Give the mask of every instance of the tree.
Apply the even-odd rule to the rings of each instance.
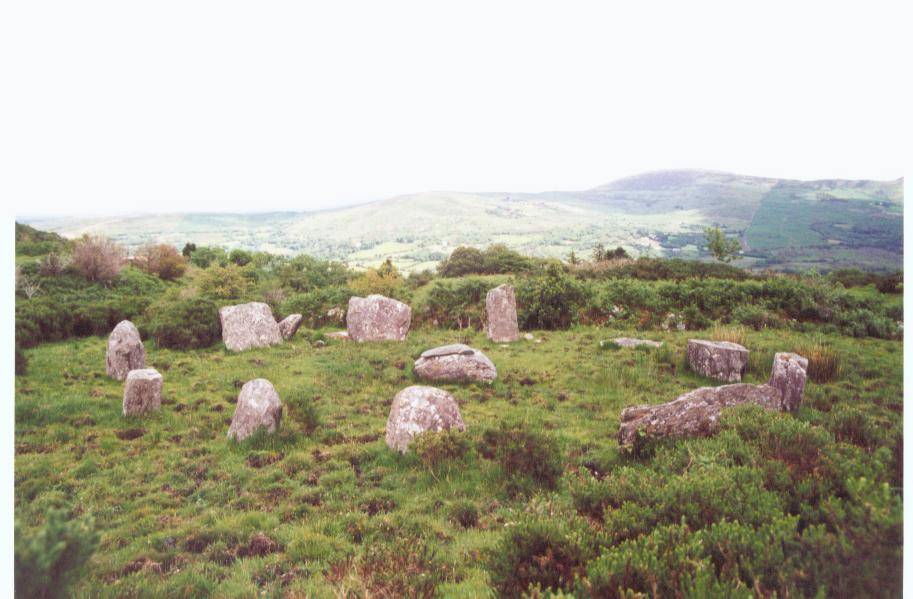
[[[579,264],[580,261],[575,252],[572,250],[569,255],[568,260],[571,265],[575,265]]]
[[[614,259],[628,259],[629,255],[623,247],[618,246],[614,251],[610,252],[610,256],[606,256]]]
[[[186,258],[190,258],[191,254],[197,249],[196,243],[187,242],[182,250],[182,255]]]
[[[229,255],[229,261],[239,266],[244,266],[251,262],[252,258],[252,254],[242,249],[233,249]]]
[[[444,277],[457,277],[475,273],[480,273],[483,271],[484,259],[482,252],[477,248],[465,246],[460,246],[453,250],[450,256],[438,265],[438,273]]]
[[[708,249],[713,256],[719,261],[727,263],[731,261],[741,249],[741,245],[738,239],[734,238],[727,238],[720,228],[716,227],[711,228],[709,226],[705,231]]]
[[[606,251],[604,245],[601,243],[597,243],[593,250],[592,254],[594,262],[601,262],[606,260]]]
[[[75,242],[72,257],[72,266],[85,278],[90,281],[107,283],[115,279],[123,267],[126,253],[123,247],[109,239],[101,236],[85,235]]]
[[[186,269],[186,259],[173,246],[165,244],[146,245],[138,251],[135,262],[143,270],[158,277],[163,280],[174,280],[181,277]]]

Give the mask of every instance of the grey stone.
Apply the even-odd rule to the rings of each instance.
[[[301,325],[304,317],[300,314],[291,314],[277,324],[283,339],[287,340],[294,336]]]
[[[732,383],[741,381],[748,365],[749,351],[744,347],[733,342],[700,340],[690,339],[687,345],[687,354],[690,367],[695,372],[704,376]]]
[[[402,390],[394,397],[386,427],[386,444],[392,449],[405,453],[414,437],[426,432],[437,432],[453,429],[464,432],[465,426],[455,399],[444,390],[426,386],[411,386]]]
[[[513,342],[519,340],[519,333],[515,293],[514,288],[507,284],[503,284],[487,292],[486,301],[487,335],[493,341],[499,343]]]
[[[123,416],[136,416],[159,410],[161,406],[163,385],[163,377],[158,371],[152,368],[131,370],[126,376],[123,401]]]
[[[621,337],[613,339],[613,343],[619,347],[628,348],[634,348],[640,346],[646,346],[658,348],[662,346],[663,342],[641,339]]]
[[[360,342],[369,341],[404,341],[411,324],[411,308],[407,305],[396,300],[379,295],[370,295],[366,298],[356,297],[350,298],[346,315],[347,332],[350,339]]]
[[[497,371],[491,360],[480,351],[462,344],[453,344],[424,351],[414,365],[414,372],[419,378],[435,381],[467,382],[472,381],[491,383],[497,376]]]
[[[261,302],[253,302],[244,304],[222,307],[219,312],[222,326],[222,337],[226,348],[232,351],[243,351],[253,348],[264,347],[281,343],[283,339],[279,326],[276,322],[268,305]]]
[[[783,409],[787,411],[796,411],[801,404],[807,377],[808,359],[794,353],[780,352],[775,354],[772,366],[772,371],[768,384],[780,390],[783,397]]]
[[[261,428],[270,433],[276,432],[280,425],[282,414],[282,405],[279,395],[274,387],[268,380],[260,378],[249,381],[241,389],[228,433],[228,437],[240,441],[245,439],[253,434]]]
[[[132,321],[124,320],[117,324],[109,336],[106,354],[106,371],[108,376],[118,380],[124,380],[131,370],[141,369],[145,367],[145,350],[138,331]]]
[[[742,404],[755,404],[771,410],[782,410],[782,395],[779,390],[769,385],[753,385],[741,383],[716,387],[702,387],[681,395],[673,401],[662,404],[631,407],[623,410],[621,414],[618,440],[620,445],[629,445],[634,442],[639,432],[649,437],[683,437],[706,436],[718,431],[720,414],[724,408]]]

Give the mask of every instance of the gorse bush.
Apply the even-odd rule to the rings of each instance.
[[[201,296],[214,300],[240,301],[248,295],[252,287],[251,281],[248,276],[249,272],[234,264],[223,266],[213,265],[198,274],[196,281],[199,292]]]
[[[501,467],[508,494],[513,495],[529,492],[537,488],[551,489],[555,488],[563,471],[563,463],[560,449],[554,439],[543,433],[519,424],[509,425],[503,422],[500,428],[486,430],[483,434],[479,449],[482,455],[496,460]]]
[[[483,279],[468,277],[457,280],[442,280],[431,283],[427,294],[417,313],[421,321],[446,328],[462,329],[466,328],[481,329],[485,320],[485,300],[487,293],[494,285]]]
[[[364,297],[373,294],[378,294],[402,301],[408,301],[411,296],[411,289],[406,285],[405,280],[393,264],[388,258],[381,266],[375,269],[368,269],[360,276],[350,280],[349,285],[355,295]]]
[[[521,328],[534,329],[566,329],[577,320],[579,310],[585,306],[588,298],[587,288],[578,281],[564,273],[558,264],[549,264],[544,275],[521,280],[516,289],[518,308],[518,319]]]
[[[52,599],[67,597],[70,587],[98,546],[98,537],[91,518],[69,520],[65,511],[50,510],[44,525],[33,534],[25,536],[17,524],[15,534],[15,593],[17,597]]]
[[[158,346],[173,349],[196,349],[210,346],[221,337],[221,324],[217,305],[211,300],[204,298],[196,298],[182,299],[174,294],[169,294],[147,310],[145,330]]]
[[[280,303],[278,311],[275,311],[277,318],[296,313],[303,314],[303,325],[314,328],[338,324],[335,318],[328,315],[332,309],[346,310],[349,298],[353,295],[353,291],[347,286],[330,286],[303,293],[291,294]]]
[[[537,262],[530,258],[511,250],[502,244],[494,244],[483,250],[472,247],[462,246],[455,249],[450,256],[441,262],[438,266],[438,274],[444,277],[458,277],[476,274],[513,274],[529,272],[536,267]]]

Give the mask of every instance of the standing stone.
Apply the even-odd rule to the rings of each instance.
[[[419,378],[435,381],[445,381],[460,382],[473,381],[491,383],[497,376],[497,371],[491,360],[480,351],[463,344],[453,344],[424,351],[414,365],[414,372]]]
[[[350,298],[346,315],[348,337],[355,341],[404,341],[411,324],[411,308],[406,304],[390,298],[375,294],[364,298],[354,296]]]
[[[136,416],[159,410],[161,406],[163,383],[163,377],[158,371],[152,368],[131,370],[126,377],[123,401],[123,416]]]
[[[437,432],[453,429],[464,432],[465,426],[457,404],[453,397],[445,391],[437,388],[425,386],[411,386],[402,390],[394,397],[386,427],[386,443],[390,448],[403,453],[407,451],[410,443],[414,437],[425,432]]]
[[[239,395],[236,406],[227,437],[242,441],[263,427],[269,433],[275,433],[280,424],[282,413],[282,404],[276,389],[268,380],[260,378],[252,380],[244,384]]]
[[[728,382],[740,382],[747,368],[749,352],[745,347],[732,342],[699,340],[690,339],[687,345],[687,355],[690,366],[693,371],[704,376]]]
[[[801,403],[807,376],[808,360],[800,355],[793,353],[782,352],[775,354],[773,362],[771,375],[768,384],[780,390],[783,398],[783,409],[787,411],[796,411]]]
[[[725,408],[741,404],[751,403],[772,410],[782,410],[781,392],[770,385],[754,385],[741,383],[716,387],[703,387],[684,394],[671,402],[662,404],[631,407],[622,411],[618,439],[620,445],[630,445],[635,442],[638,433],[654,438],[706,436],[718,431],[721,411]]]
[[[132,321],[124,320],[117,324],[109,336],[106,355],[106,371],[108,376],[118,380],[124,380],[131,370],[141,369],[145,367],[145,350],[138,331]]]
[[[232,351],[242,351],[253,348],[269,346],[283,342],[279,326],[276,322],[268,305],[261,302],[252,302],[244,304],[222,307],[219,311],[222,329],[222,337],[226,348]]]
[[[287,340],[294,336],[303,321],[303,316],[300,314],[291,314],[277,324],[283,339]]]
[[[503,284],[487,292],[486,300],[487,330],[488,338],[495,342],[501,343],[518,341],[519,337],[515,292],[513,287],[507,284]]]

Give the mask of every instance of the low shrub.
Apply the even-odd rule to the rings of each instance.
[[[472,328],[480,331],[485,320],[485,297],[492,284],[482,279],[469,277],[456,280],[442,280],[432,283],[424,300],[417,312],[423,322],[442,327],[459,329]]]
[[[759,306],[751,304],[743,304],[735,308],[732,312],[732,320],[737,323],[749,326],[758,331],[767,328],[774,328],[779,325],[779,321],[775,314]]]
[[[85,564],[97,548],[99,539],[91,519],[69,519],[63,510],[50,510],[43,526],[31,534],[25,534],[17,523],[15,530],[15,589],[17,597],[61,598],[68,596],[69,588],[81,572]]]
[[[503,424],[499,429],[488,429],[483,434],[480,446],[480,453],[484,456],[493,458],[500,464],[508,493],[512,495],[528,492],[537,487],[554,489],[563,471],[562,455],[555,440],[545,434],[518,424],[511,425]]]
[[[201,298],[180,299],[168,297],[150,308],[146,314],[148,334],[158,346],[173,349],[196,349],[210,346],[221,337],[221,325],[217,305],[209,299]]]
[[[289,314],[298,313],[303,314],[303,325],[312,328],[317,328],[333,324],[338,324],[337,320],[328,315],[329,311],[335,308],[345,311],[349,300],[353,293],[349,286],[333,286],[318,288],[308,292],[292,294],[280,302],[279,309],[275,313],[278,318]]]
[[[96,282],[109,283],[115,279],[125,265],[126,249],[106,237],[86,235],[74,242],[71,263],[72,268],[88,281]]]
[[[139,268],[163,280],[174,280],[180,278],[187,269],[186,259],[173,246],[165,244],[146,245],[138,251],[134,261]]]
[[[579,310],[584,307],[588,299],[587,288],[574,278],[565,274],[559,265],[549,264],[544,275],[523,279],[517,287],[518,318],[521,329],[566,329],[577,320]]]
[[[473,528],[478,524],[479,514],[478,510],[475,504],[469,501],[460,501],[451,506],[450,515],[451,520],[457,523],[464,528]]]

